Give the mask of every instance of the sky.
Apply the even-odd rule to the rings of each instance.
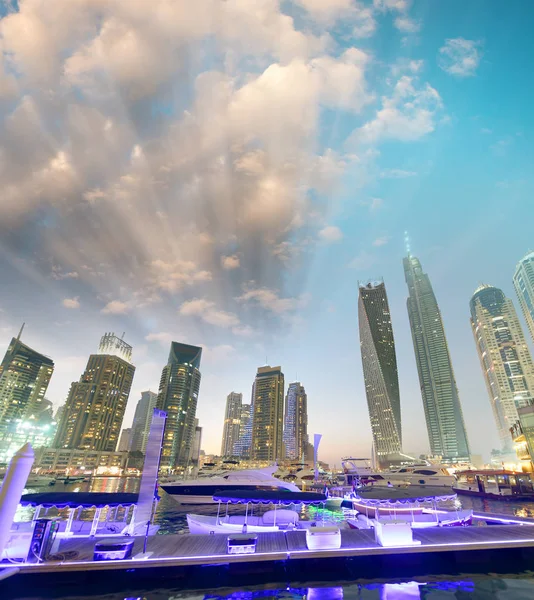
[[[501,287],[519,309],[511,280],[517,261],[534,246],[534,136],[531,26],[534,4],[522,1],[331,0],[3,0],[0,9],[0,354],[25,321],[24,342],[54,359],[56,366],[46,397],[60,407],[104,332],[123,334],[132,347],[136,373],[123,426],[129,426],[141,391],[157,388],[172,340],[203,346],[198,410],[205,452],[219,452],[226,395],[235,390],[248,399],[257,367],[281,364],[287,383],[299,379],[308,393],[309,433],[323,433],[319,457],[335,465],[345,455],[370,456],[371,437],[360,358],[357,313],[358,283],[383,277],[389,297],[398,361],[405,452],[424,453],[429,447],[406,308],[407,291],[402,266],[405,230],[434,287],[443,318],[472,452],[488,457],[498,438],[469,323],[469,299],[481,282]]]

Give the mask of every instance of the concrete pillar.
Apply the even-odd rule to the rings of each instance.
[[[26,443],[12,458],[4,479],[2,487],[0,490],[0,558],[10,537],[10,532],[14,517],[29,475],[34,461],[34,452],[30,443]]]

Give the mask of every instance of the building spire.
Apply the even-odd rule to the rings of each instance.
[[[21,336],[23,332],[25,326],[25,322],[24,321],[21,327],[21,328],[17,337],[17,341],[20,341]]]
[[[406,252],[408,257],[412,256],[411,255],[411,243],[409,235],[407,231],[405,231],[404,234],[404,239]]]

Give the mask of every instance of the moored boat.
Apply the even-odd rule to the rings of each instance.
[[[475,496],[491,499],[507,501],[534,501],[534,482],[528,473],[518,473],[513,471],[501,470],[469,470],[456,473],[457,481],[453,489],[457,494]]]
[[[246,489],[229,492],[223,495],[214,497],[213,501],[218,503],[218,511],[216,516],[193,514],[187,514],[187,520],[190,534],[239,533],[254,533],[284,531],[296,529],[305,529],[314,523],[310,521],[301,521],[296,508],[304,504],[325,504],[327,495],[312,492],[270,491],[255,491]],[[227,509],[230,504],[246,504],[245,515],[229,515]],[[263,513],[252,514],[254,505],[274,505],[275,509],[270,509]],[[227,513],[221,515],[221,508],[225,504]]]

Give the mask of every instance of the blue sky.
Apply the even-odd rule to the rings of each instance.
[[[410,231],[412,249],[431,278],[443,315],[472,451],[487,456],[498,440],[469,324],[469,298],[481,281],[501,287],[517,304],[511,281],[516,262],[533,246],[533,99],[531,23],[534,9],[529,3],[437,2],[398,0],[308,0],[247,2],[243,0],[184,2],[127,3],[116,1],[64,3],[27,0],[1,5],[0,36],[0,332],[5,348],[24,320],[27,324],[24,341],[52,357],[57,365],[47,396],[59,407],[105,331],[126,332],[137,369],[124,425],[129,425],[141,390],[157,387],[171,339],[205,346],[199,410],[206,452],[219,450],[225,399],[230,390],[249,394],[257,366],[282,365],[288,383],[298,377],[309,394],[309,433],[323,432],[322,457],[337,464],[343,454],[370,454],[371,437],[360,361],[357,315],[357,282],[383,276],[388,291],[397,346],[405,451],[427,452],[428,444],[405,303],[407,293],[403,275],[404,231]]]

